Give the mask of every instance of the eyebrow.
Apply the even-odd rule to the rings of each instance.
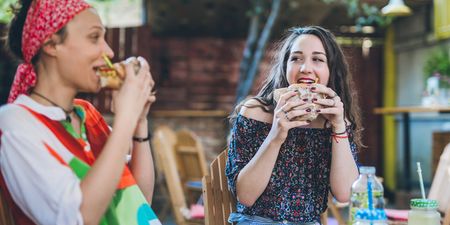
[[[93,25],[95,26],[93,26],[89,29],[99,29],[105,31],[106,31],[106,28],[103,26]]]
[[[315,55],[320,54],[325,56],[326,58],[326,54],[323,52],[314,51],[312,54]],[[303,52],[301,51],[294,51],[290,54],[303,54]]]

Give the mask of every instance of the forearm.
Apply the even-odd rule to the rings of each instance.
[[[352,183],[357,179],[358,175],[358,170],[350,148],[350,143],[348,138],[332,138],[332,151],[331,168],[330,177],[331,189],[333,194],[338,201],[343,202],[347,202],[350,196],[351,188]],[[340,129],[335,130],[345,130],[345,128]]]
[[[273,141],[270,134],[263,143],[256,154],[244,168],[240,172],[237,178],[236,187],[237,196],[240,202],[245,205],[251,206],[256,201],[266,188],[270,180],[279,152],[282,142]]]
[[[83,200],[80,208],[85,224],[97,224],[103,215],[113,196],[122,175],[126,161],[125,160],[130,146],[133,129],[132,125],[125,119],[121,120],[117,120],[114,122],[113,129],[101,153],[85,177],[81,181],[80,185]]]
[[[130,163],[130,168],[133,175],[136,180],[139,187],[143,193],[150,205],[151,203],[153,194],[154,186],[154,167],[153,158],[151,152],[149,141],[143,142],[133,142],[133,148],[132,155]],[[139,123],[133,136],[140,137],[147,137],[148,133],[148,124],[147,120],[146,120]]]

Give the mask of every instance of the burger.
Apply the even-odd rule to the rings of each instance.
[[[98,67],[97,72],[100,77],[100,84],[102,88],[115,89],[119,89],[121,86],[126,76],[125,64],[121,62],[119,63],[113,63],[115,64],[110,63],[108,58],[107,65],[107,66]],[[140,68],[140,64],[138,60],[131,60],[127,62],[134,64],[133,65],[135,74],[136,73],[138,72]]]
[[[102,88],[115,89],[119,89],[121,86],[126,75],[125,70],[123,64],[119,63],[115,66],[111,68],[112,67],[106,67],[108,66],[98,68],[98,70],[97,71],[100,77],[100,84]]]
[[[275,90],[273,94],[273,98],[276,104],[281,96],[283,94],[289,91],[294,91],[297,95],[292,98],[297,98],[301,101],[306,100],[307,105],[308,103],[311,110],[312,111],[304,115],[296,117],[291,119],[292,120],[304,121],[309,120],[311,121],[317,118],[319,114],[315,111],[324,107],[313,102],[313,99],[322,99],[326,97],[323,94],[317,93],[311,91],[312,84],[318,83],[318,79],[304,78],[300,78],[295,85],[293,84],[286,88],[280,88]]]

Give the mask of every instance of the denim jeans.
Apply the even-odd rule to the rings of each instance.
[[[262,217],[256,216],[252,216],[239,213],[231,213],[228,219],[228,222],[232,223],[233,222],[237,222],[237,224],[235,225],[320,225],[320,223],[316,222],[308,222],[304,223],[300,222],[278,221],[274,221],[270,219]]]

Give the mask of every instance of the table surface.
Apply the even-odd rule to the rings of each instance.
[[[404,113],[416,113],[437,112],[450,112],[450,106],[431,106],[427,107],[423,106],[400,106],[396,107],[383,107],[375,108],[374,111],[375,114],[385,114]]]

